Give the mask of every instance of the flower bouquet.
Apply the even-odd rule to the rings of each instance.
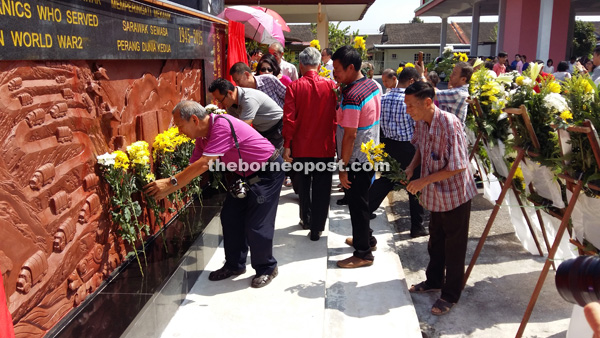
[[[405,171],[401,168],[401,164],[396,160],[390,156],[384,151],[385,145],[382,143],[375,145],[373,139],[368,142],[361,144],[361,152],[367,155],[367,159],[373,166],[377,163],[384,164],[379,167],[383,168],[388,168],[384,171],[382,171],[382,176],[387,178],[394,183],[394,190],[406,189],[407,179]]]

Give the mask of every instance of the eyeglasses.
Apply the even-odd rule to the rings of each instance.
[[[263,72],[267,72],[272,73],[273,71],[273,69],[271,68],[263,67],[259,69],[261,70],[259,71]]]
[[[215,98],[218,102],[222,104],[223,102],[227,97],[227,95],[224,95],[222,99],[219,99],[215,97]]]

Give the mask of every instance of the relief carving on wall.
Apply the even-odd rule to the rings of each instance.
[[[202,60],[116,60],[111,61],[32,62],[22,61],[0,61],[0,267],[17,337],[40,337],[74,307],[82,303],[122,261],[128,250],[117,236],[106,211],[108,198],[106,186],[98,176],[96,155],[122,148],[137,140],[144,140],[151,145],[156,135],[168,128],[171,122],[171,110],[182,98],[202,102]]]

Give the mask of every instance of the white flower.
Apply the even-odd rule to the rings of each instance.
[[[562,112],[566,110],[569,110],[568,105],[566,101],[560,94],[556,93],[550,93],[545,97],[544,102],[544,106],[550,110],[555,110],[559,112]]]
[[[526,86],[531,86],[533,83],[532,79],[528,77],[525,77],[523,80],[523,85]]]
[[[97,156],[97,159],[98,163],[104,166],[109,166],[114,165],[116,156],[116,154],[109,154],[108,152],[104,154]]]
[[[219,108],[219,107],[213,104],[208,104],[205,108],[205,110],[209,113],[215,113]]]
[[[484,63],[484,62],[481,58],[477,58],[474,63],[473,66],[473,68],[475,68],[479,66],[479,65]]]
[[[443,53],[453,53],[454,51],[453,46],[446,46],[444,49]]]

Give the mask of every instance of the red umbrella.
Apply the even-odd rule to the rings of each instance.
[[[283,31],[290,32],[290,28],[287,25],[284,19],[275,11],[271,9],[266,8],[259,6],[252,6],[252,7],[262,11],[274,18],[276,23],[280,25]]]

